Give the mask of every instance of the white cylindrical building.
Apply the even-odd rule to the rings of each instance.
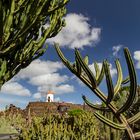
[[[47,102],[54,102],[54,92],[50,90],[47,92],[46,101]]]

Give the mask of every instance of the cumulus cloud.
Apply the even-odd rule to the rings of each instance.
[[[118,46],[113,46],[112,50],[113,52],[113,56],[118,57],[118,54],[121,49],[123,46],[124,45],[116,45]]]
[[[64,75],[61,76],[59,73],[50,73],[52,74],[48,73],[50,74],[44,74],[30,78],[29,82],[30,84],[39,86],[44,85],[53,85],[51,84],[55,85],[65,82],[68,80],[68,76]]]
[[[134,59],[137,61],[136,66],[137,69],[140,69],[140,51],[135,51],[134,54]]]
[[[73,85],[65,84],[61,84],[59,85],[55,85],[51,86],[51,88],[54,92],[56,94],[61,94],[74,92],[74,86]],[[50,86],[48,85],[44,85],[46,84],[43,85],[38,87],[38,91],[43,95],[41,96],[45,96],[47,93],[47,92],[50,88]]]
[[[54,91],[55,91],[59,94],[65,93],[69,93],[74,91],[74,87],[72,85],[66,84],[62,84],[64,85],[60,85],[56,87],[55,87]]]
[[[74,87],[71,85],[67,84],[69,77],[67,75],[61,74],[60,75],[59,70],[63,69],[64,67],[61,62],[44,61],[42,60],[36,60],[32,62],[27,68],[22,70],[16,77],[16,79],[20,80],[21,79],[27,79],[27,82],[32,85],[37,87],[37,91],[34,95],[33,93],[33,98],[40,99],[38,98],[44,97],[43,93],[46,94],[46,92],[52,88],[56,94],[62,94],[69,93],[74,91]]]
[[[22,96],[31,96],[31,92],[26,88],[17,82],[8,82],[4,84],[1,89],[1,92],[5,94],[15,95]]]
[[[18,73],[16,77],[20,79],[24,79],[26,78],[28,79],[33,77],[42,75],[46,74],[53,73],[65,67],[63,65],[61,62],[45,61],[39,59],[34,61],[29,65],[29,66],[24,69],[23,69]]]
[[[80,14],[70,13],[71,14],[67,14],[66,18],[65,16],[66,25],[58,35],[53,38],[47,40],[47,42],[52,43],[56,42],[60,44],[60,46],[66,46],[72,49],[77,48],[82,48],[86,46],[92,46],[96,44],[100,39],[101,30],[100,28],[92,27],[91,26],[88,22],[89,20],[89,18],[84,16],[85,15]]]

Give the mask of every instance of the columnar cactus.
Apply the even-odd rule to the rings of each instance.
[[[83,59],[80,53],[76,48],[75,53],[75,63],[73,64],[68,61],[64,56],[61,50],[60,49],[58,44],[55,44],[55,47],[58,54],[62,61],[72,73],[73,73],[85,84],[99,97],[106,106],[104,107],[99,105],[99,106],[95,105],[91,102],[83,95],[83,98],[86,104],[93,108],[97,110],[100,110],[94,112],[95,117],[99,119],[100,121],[109,126],[112,128],[119,130],[126,130],[129,139],[133,140],[138,139],[140,139],[140,132],[135,133],[131,127],[131,125],[135,123],[139,120],[140,120],[140,112],[139,112],[132,117],[130,118],[126,118],[124,114],[130,107],[134,101],[135,98],[137,93],[136,90],[137,86],[137,82],[136,75],[133,62],[129,51],[128,48],[124,48],[124,52],[128,68],[129,73],[129,77],[123,80],[123,77],[121,65],[119,60],[117,59],[115,62],[118,74],[118,77],[116,85],[114,87],[112,80],[109,68],[109,62],[106,60],[103,61],[103,65],[101,70],[100,70],[98,65],[95,61],[95,67],[96,75],[94,75],[92,71],[89,69],[88,62],[88,58],[87,56]],[[122,88],[123,84],[130,82],[130,90],[126,101],[122,105],[119,109],[115,103],[114,98],[119,94],[119,90]],[[105,75],[106,79],[106,80],[108,92],[108,96],[105,95],[99,88],[99,86]],[[98,112],[101,111],[109,112],[107,111],[112,112],[115,118],[114,121],[109,119],[100,113]]]
[[[9,1],[4,0],[0,0],[0,86],[2,85],[20,71],[20,69],[24,68],[30,64],[33,60],[43,55],[46,50],[46,46],[42,46],[48,37],[49,38],[53,37],[59,33],[59,32],[65,24],[64,20],[61,18],[65,15],[66,11],[66,10],[65,6],[69,0],[7,0]],[[47,24],[47,26],[43,25]]]

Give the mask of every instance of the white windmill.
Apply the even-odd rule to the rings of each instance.
[[[46,102],[54,102],[54,92],[52,90],[48,90],[46,97]]]
[[[52,88],[52,85],[50,84],[46,84],[46,86],[42,88],[40,92],[41,92],[41,96],[45,98],[45,102],[54,102],[54,92]]]

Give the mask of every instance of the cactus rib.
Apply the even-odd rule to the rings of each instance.
[[[100,73],[101,72],[97,63],[98,62],[94,62],[94,66],[96,74],[96,80],[98,80]]]
[[[97,86],[100,84],[104,77],[104,67],[102,66],[100,74],[97,80]]]
[[[117,70],[118,76],[117,82],[115,87],[114,88],[114,94],[117,94],[119,90],[122,83],[123,78],[121,66],[119,61],[118,58],[115,62]]]

